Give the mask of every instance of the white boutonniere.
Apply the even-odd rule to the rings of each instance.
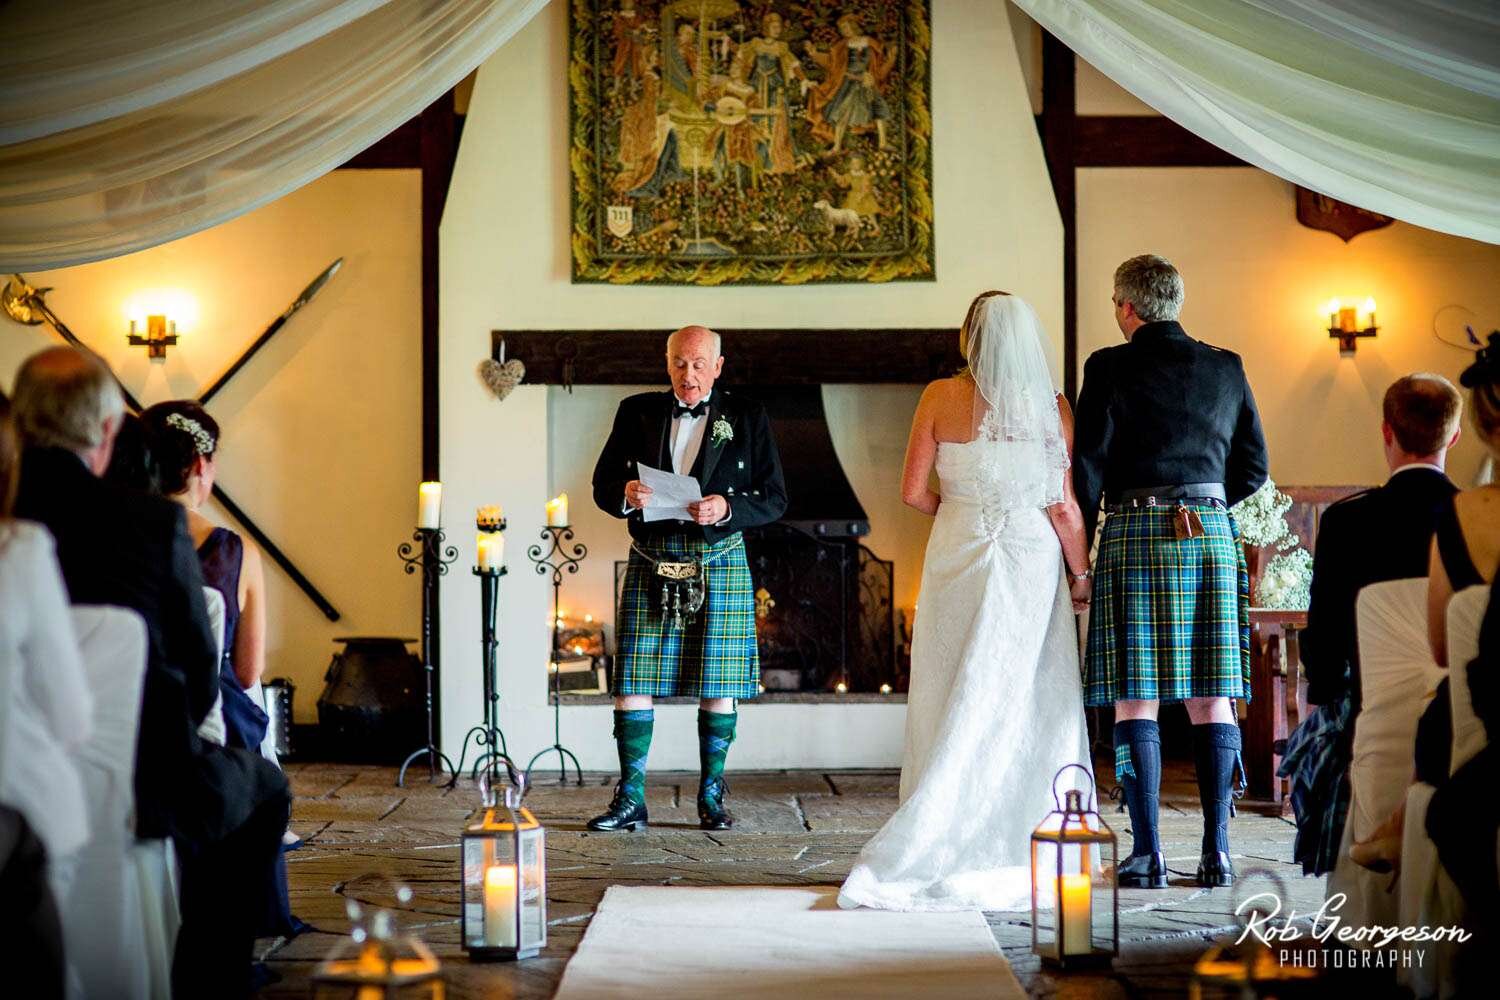
[[[726,441],[734,439],[732,427],[728,420],[721,416],[713,423],[711,431],[711,441],[714,446],[720,446]]]

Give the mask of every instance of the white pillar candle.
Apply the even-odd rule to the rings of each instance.
[[[478,565],[481,570],[497,570],[503,566],[504,535],[500,533],[480,532],[477,536]]]
[[[1059,925],[1063,939],[1063,953],[1077,955],[1092,953],[1091,926],[1091,880],[1089,874],[1064,874],[1062,878],[1062,895],[1058,902],[1061,918]]]
[[[564,492],[557,497],[547,502],[546,506],[547,526],[569,526],[569,503],[567,494]]]
[[[442,485],[440,482],[424,482],[419,485],[419,510],[417,527],[425,529],[437,529],[440,525],[440,520]]]
[[[499,864],[486,868],[484,896],[484,933],[485,945],[491,947],[516,947],[518,943],[516,917],[517,871],[515,865]]]

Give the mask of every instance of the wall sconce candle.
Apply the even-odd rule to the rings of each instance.
[[[1328,335],[1338,341],[1341,356],[1352,356],[1355,352],[1357,338],[1377,336],[1378,328],[1376,321],[1376,302],[1371,296],[1365,299],[1358,307],[1341,305],[1341,299],[1334,298],[1323,308],[1328,316]]]
[[[159,363],[164,362],[167,347],[177,345],[177,323],[163,314],[146,315],[146,330],[144,336],[137,334],[137,320],[131,319],[127,341],[130,346],[146,346],[150,361]]]

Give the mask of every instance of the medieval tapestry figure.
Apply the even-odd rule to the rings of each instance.
[[[592,283],[743,284],[931,280],[933,276],[928,0],[571,0],[572,279]]]

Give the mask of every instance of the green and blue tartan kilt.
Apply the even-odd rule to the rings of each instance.
[[[1229,513],[1213,505],[1188,505],[1200,517],[1205,532],[1196,538],[1178,540],[1174,534],[1175,507],[1143,507],[1108,515],[1097,554],[1085,663],[1085,703],[1091,706],[1110,705],[1119,700],[1155,700],[1169,702],[1198,697],[1250,698],[1249,582],[1238,530]]]
[[[686,696],[701,698],[754,698],[759,692],[760,670],[755,621],[754,588],[740,533],[714,543],[677,534],[640,540],[634,543],[658,561],[705,561],[706,597],[702,609],[678,631],[664,620],[661,609],[661,581],[651,564],[632,547],[622,589],[616,630],[617,648],[613,685],[615,695]]]

